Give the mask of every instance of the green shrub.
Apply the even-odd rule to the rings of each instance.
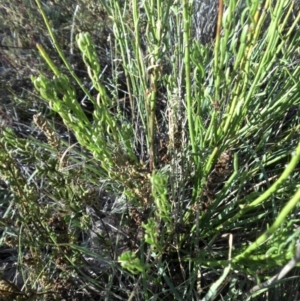
[[[299,30],[297,26],[300,16],[295,14],[295,2],[279,0],[273,5],[270,1],[246,3],[239,1],[220,2],[215,41],[209,44],[193,38],[195,33],[192,16],[194,7],[189,1],[147,1],[141,6],[138,1],[104,1],[94,6],[106,16],[111,48],[103,60],[91,30],[76,34],[76,43],[88,75],[89,88],[72,66],[49,20],[49,11],[36,0],[58,58],[53,58],[47,45],[37,44],[38,51],[48,67],[32,79],[36,91],[75,136],[76,143],[71,145],[62,139],[52,123],[40,114],[34,116],[34,123],[45,136],[43,141],[33,137],[19,138],[12,129],[2,129],[0,142],[1,176],[11,192],[2,223],[2,243],[18,250],[23,282],[17,283],[19,298],[74,298],[78,300],[212,300],[216,299],[235,300],[251,298],[277,300],[291,294],[292,281],[279,282],[284,273],[264,283],[288,262],[295,266],[299,259],[296,251],[299,219],[297,211],[300,194],[298,182],[298,164],[300,156],[298,108],[299,102]],[[269,286],[275,286],[274,291],[266,292]],[[111,72],[105,74],[108,65]]]

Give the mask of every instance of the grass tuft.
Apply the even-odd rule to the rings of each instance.
[[[0,88],[5,91],[0,109],[0,215],[0,265],[1,271],[0,290],[4,300],[216,300],[268,300],[297,299],[299,274],[295,267],[299,261],[299,161],[300,157],[299,128],[299,5],[299,1],[219,1],[215,7],[207,2],[141,1],[52,1],[45,3],[37,0],[33,2],[4,1],[0,8],[0,33],[4,51],[0,61],[0,76],[5,77]],[[6,14],[16,28],[12,29],[8,26]],[[210,19],[210,26],[196,27]]]

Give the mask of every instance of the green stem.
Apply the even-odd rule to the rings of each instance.
[[[267,230],[253,243],[243,252],[235,257],[233,260],[234,264],[235,263],[245,258],[267,240],[282,224],[285,220],[288,215],[295,207],[300,200],[300,187],[292,198],[285,206],[281,211],[279,215],[275,221],[269,229]]]
[[[241,211],[237,214],[218,227],[217,230],[221,230],[225,225],[231,224],[235,221],[237,220],[247,212],[250,210],[254,209],[256,207],[271,196],[272,194],[276,192],[279,188],[290,175],[296,167],[299,161],[300,157],[300,143],[299,143],[293,156],[290,162],[282,174],[276,182],[267,190],[260,196],[250,204],[248,205],[240,205],[241,209]]]
[[[88,91],[84,86],[73,70],[70,64],[67,60],[65,56],[60,48],[52,29],[50,25],[47,17],[43,10],[43,9],[41,5],[40,0],[36,0],[36,3],[41,13],[49,33],[52,40],[54,46],[58,53],[71,75],[75,80],[85,94],[90,100],[94,99]],[[55,73],[60,71],[53,69],[53,65],[49,65],[55,74],[56,76],[57,74]],[[42,52],[41,53],[44,58],[46,58],[44,56],[46,52],[44,51]],[[37,46],[40,52],[40,48],[38,44]]]
[[[184,58],[185,72],[186,94],[186,99],[188,119],[189,131],[189,136],[192,149],[193,153],[197,153],[195,138],[195,129],[193,117],[192,97],[191,92],[191,77],[190,44],[190,5],[188,0],[183,0],[183,12],[184,34],[183,33],[184,40]],[[195,155],[194,159],[198,161]]]

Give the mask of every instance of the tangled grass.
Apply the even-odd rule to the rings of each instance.
[[[2,37],[2,83],[0,154],[1,235],[0,264],[2,275],[0,285],[3,300],[248,300],[297,300],[299,274],[295,268],[299,260],[299,161],[300,157],[299,124],[299,3],[295,1],[260,2],[220,1],[218,9],[202,6],[209,20],[217,20],[215,25],[197,31],[194,18],[203,23],[194,10],[200,2],[147,1],[80,1],[77,5],[68,0],[43,2],[22,1],[21,6],[12,1],[2,1],[0,27]],[[16,28],[10,30],[5,15],[9,15]]]

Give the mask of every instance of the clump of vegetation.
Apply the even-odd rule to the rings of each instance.
[[[75,4],[64,1],[42,3],[36,0],[36,4],[24,1],[22,17],[17,19],[16,9],[4,1],[2,11],[13,11],[19,46],[15,46],[16,38],[6,39],[12,43],[4,55],[10,63],[23,56],[19,47],[34,47],[26,38],[36,36],[38,57],[32,57],[34,64],[27,66],[35,92],[15,91],[9,84],[2,87],[13,93],[6,99],[1,112],[0,158],[1,196],[1,263],[2,277],[0,288],[4,299],[33,300],[227,300],[279,300],[285,297],[297,298],[297,271],[285,276],[300,260],[298,203],[300,198],[299,179],[300,146],[299,141],[299,25],[298,2],[282,0],[246,3],[241,1],[219,1],[214,41],[197,38],[192,16],[197,3],[166,1],[131,2],[115,0]],[[24,13],[29,16],[31,23],[24,23]],[[19,108],[27,108],[29,113],[23,113]]]

